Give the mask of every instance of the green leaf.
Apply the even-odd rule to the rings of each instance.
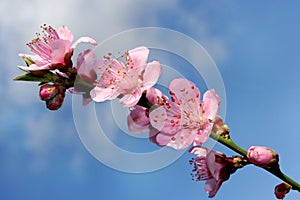
[[[54,82],[59,78],[58,75],[55,74],[48,71],[33,71],[35,72],[30,72],[20,76],[15,77],[13,80],[20,81],[24,81],[41,82],[46,82],[44,83],[50,82]]]
[[[24,56],[22,57],[28,67],[32,64],[36,63],[34,62],[28,58]]]
[[[51,78],[50,80],[43,77],[37,77],[30,73],[26,73],[26,74],[19,76],[16,77],[12,80],[21,81],[25,81],[40,82],[51,82]]]

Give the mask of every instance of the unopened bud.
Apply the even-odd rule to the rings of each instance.
[[[226,139],[230,139],[230,131],[229,127],[225,124],[224,123],[221,117],[217,115],[214,120],[213,122],[214,124],[212,130],[214,132],[222,137]]]
[[[53,98],[46,101],[46,105],[48,109],[53,110],[58,110],[62,105],[64,100],[65,94],[65,92],[61,92],[59,93]]]
[[[59,93],[59,88],[58,90],[57,86],[53,85],[47,83],[47,84],[42,85],[40,88],[40,90],[39,95],[41,100],[46,101],[53,98],[54,97]]]
[[[291,187],[290,185],[284,182],[276,186],[274,192],[277,199],[283,199],[288,192],[290,191]]]
[[[247,154],[248,160],[252,163],[258,166],[265,166],[273,164],[277,164],[278,166],[278,154],[271,149],[266,147],[257,146],[253,146],[249,148]]]

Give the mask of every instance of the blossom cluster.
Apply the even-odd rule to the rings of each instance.
[[[86,42],[96,46],[96,41],[89,37],[82,37],[73,43],[73,35],[65,25],[57,30],[50,26],[44,25],[42,33],[37,35],[37,37],[27,44],[34,55],[19,54],[24,60],[27,66],[19,66],[26,74],[16,77],[15,80],[32,81],[40,82],[40,88],[39,95],[41,100],[46,102],[47,109],[57,110],[62,106],[66,91],[75,94],[80,94],[83,98],[83,106],[92,101],[102,102],[119,98],[119,102],[129,109],[130,113],[127,118],[128,129],[133,134],[139,134],[149,130],[149,140],[159,146],[168,146],[176,150],[190,148],[189,152],[196,156],[189,161],[194,167],[192,174],[193,179],[197,181],[206,181],[205,188],[210,198],[214,197],[224,181],[228,180],[230,176],[238,169],[250,164],[269,169],[279,170],[278,156],[271,148],[255,146],[250,147],[247,153],[241,156],[227,157],[224,153],[218,152],[201,145],[213,134],[230,142],[229,128],[218,114],[220,99],[215,90],[211,89],[207,91],[201,96],[201,92],[193,82],[183,78],[178,78],[171,81],[169,87],[169,95],[166,95],[155,87],[163,69],[158,61],[148,61],[149,49],[143,46],[128,50],[117,58],[110,52],[98,61],[92,49],[87,49],[82,52],[78,53],[76,65],[73,65],[72,58],[75,50],[79,43]],[[283,198],[290,188],[289,184],[282,184],[276,187],[275,193],[278,198]]]
[[[89,49],[79,54],[77,61],[77,65],[73,67],[72,57],[75,49],[80,43],[85,42],[95,45],[98,43],[95,40],[89,37],[81,37],[72,44],[73,40],[73,35],[69,29],[64,25],[57,30],[50,26],[42,25],[42,33],[37,33],[37,37],[27,44],[27,45],[34,54],[35,55],[23,54],[19,54],[24,60],[27,66],[17,66],[22,70],[27,72],[26,74],[15,78],[15,80],[35,81],[40,82],[40,96],[41,100],[46,101],[47,108],[51,110],[56,110],[60,108],[64,100],[66,90],[68,89],[72,93],[80,92],[72,87],[74,87],[74,81],[77,76],[86,80],[90,80],[92,82],[96,80],[96,66],[97,66],[93,52]],[[84,94],[84,103],[90,98],[90,94]]]

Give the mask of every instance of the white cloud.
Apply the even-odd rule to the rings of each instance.
[[[33,116],[31,117],[26,119],[26,123],[27,137],[25,140],[25,145],[28,149],[43,155],[47,154],[48,152],[52,150],[60,139],[63,138],[64,131],[63,130],[59,130],[59,124],[57,127],[57,118],[53,115],[45,113],[42,113],[36,120]]]

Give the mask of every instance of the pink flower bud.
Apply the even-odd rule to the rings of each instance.
[[[280,184],[275,187],[275,191],[274,192],[277,199],[283,199],[288,192],[290,191],[291,187],[290,185],[284,182]]]
[[[137,105],[135,107],[131,108],[130,114],[128,115],[127,120],[128,128],[130,132],[130,133],[137,134],[146,132],[148,130],[150,123],[150,121],[147,115],[148,109],[147,109],[144,107]]]
[[[47,83],[47,84],[42,85],[40,88],[40,93],[39,91],[40,99],[44,101],[51,99],[58,94],[59,90],[58,90],[57,86],[53,85]]]
[[[48,109],[53,110],[58,110],[62,105],[64,100],[65,94],[65,92],[60,92],[62,93],[59,93],[53,98],[46,101],[46,105]]]
[[[269,148],[265,147],[257,146],[253,146],[248,149],[247,156],[250,162],[251,162],[256,165],[260,166],[264,166],[270,164],[272,160],[277,158],[276,157],[277,154]]]

